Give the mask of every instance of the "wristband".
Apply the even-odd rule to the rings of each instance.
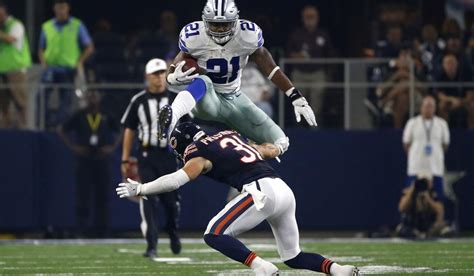
[[[121,164],[128,164],[129,162],[129,160],[123,160],[122,159]]]
[[[294,101],[295,100],[303,97],[301,93],[297,89],[293,87],[294,88],[292,88],[285,92],[285,94],[292,100],[290,101]]]
[[[280,68],[279,66],[276,66],[271,72],[268,76],[268,78],[267,76],[268,80],[271,80],[274,76],[276,73]]]

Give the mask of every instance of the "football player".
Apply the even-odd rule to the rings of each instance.
[[[170,145],[185,164],[183,168],[174,173],[163,176],[149,183],[141,184],[132,180],[127,183],[120,183],[116,193],[121,197],[127,197],[142,196],[172,191],[203,174],[218,181],[225,183],[243,192],[227,204],[209,223],[204,235],[204,239],[207,244],[232,259],[251,267],[257,275],[272,275],[278,272],[278,268],[271,263],[259,257],[236,238],[240,234],[250,230],[266,219],[269,223],[275,236],[279,255],[285,264],[293,268],[310,270],[333,275],[359,275],[356,267],[348,265],[342,266],[318,254],[302,252],[299,246],[299,232],[295,216],[296,202],[292,191],[264,159],[273,158],[279,154],[279,150],[275,145],[268,143],[261,145],[249,145],[240,134],[234,131],[228,130],[209,136],[196,125],[190,122],[179,124],[172,133],[170,139]]]
[[[173,87],[190,83],[186,89],[178,94],[170,109],[165,107],[159,115],[160,137],[169,136],[180,117],[192,111],[196,117],[201,119],[221,122],[236,130],[257,143],[270,142],[278,146],[281,154],[285,152],[289,145],[289,140],[279,126],[252,102],[245,94],[240,92],[242,70],[250,59],[254,61],[262,73],[291,99],[297,120],[300,123],[302,115],[311,127],[317,125],[314,113],[306,100],[287,77],[275,63],[269,51],[263,46],[264,40],[261,29],[253,22],[239,19],[239,12],[234,0],[208,0],[202,12],[202,21],[191,22],[180,31],[179,44],[180,51],[174,61],[175,65],[171,65],[167,77],[168,83]],[[199,66],[198,72],[195,67],[183,71],[185,59],[196,59]],[[197,72],[205,74],[200,76]]]

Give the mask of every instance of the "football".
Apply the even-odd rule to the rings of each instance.
[[[205,70],[199,67],[199,66],[196,59],[190,57],[186,57],[185,59],[184,57],[185,64],[182,69],[183,73],[184,72],[194,67],[196,69],[195,73],[196,72],[200,74],[205,74]]]

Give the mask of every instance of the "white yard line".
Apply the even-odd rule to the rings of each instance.
[[[95,244],[93,245],[102,244],[145,244],[144,239],[63,239],[57,240],[53,239],[47,240],[23,239],[17,240],[0,240],[0,245],[59,245],[88,245]],[[302,243],[316,243],[320,242],[325,243],[414,243],[418,241],[407,240],[398,238],[373,239],[371,238],[304,238],[299,241]],[[268,244],[275,244],[275,240],[272,238],[244,238],[240,240],[245,243]],[[434,242],[447,243],[474,243],[474,238],[454,238],[452,239],[439,239],[433,240]],[[180,240],[184,244],[204,244],[203,238],[184,238]],[[169,239],[159,239],[159,243],[164,244],[169,244]]]
[[[187,263],[191,262],[191,258],[185,257],[156,257],[158,258],[153,258],[153,261],[157,262],[172,263]]]

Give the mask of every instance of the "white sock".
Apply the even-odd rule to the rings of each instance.
[[[257,256],[252,262],[250,265],[251,268],[254,269],[255,269],[264,265],[266,261],[261,258]]]
[[[330,270],[330,274],[333,275],[341,272],[342,266],[334,262],[331,265]]]
[[[173,111],[170,130],[171,131],[179,120],[179,119],[190,112],[195,107],[196,103],[195,99],[194,98],[189,91],[184,90],[178,93],[171,106]]]

